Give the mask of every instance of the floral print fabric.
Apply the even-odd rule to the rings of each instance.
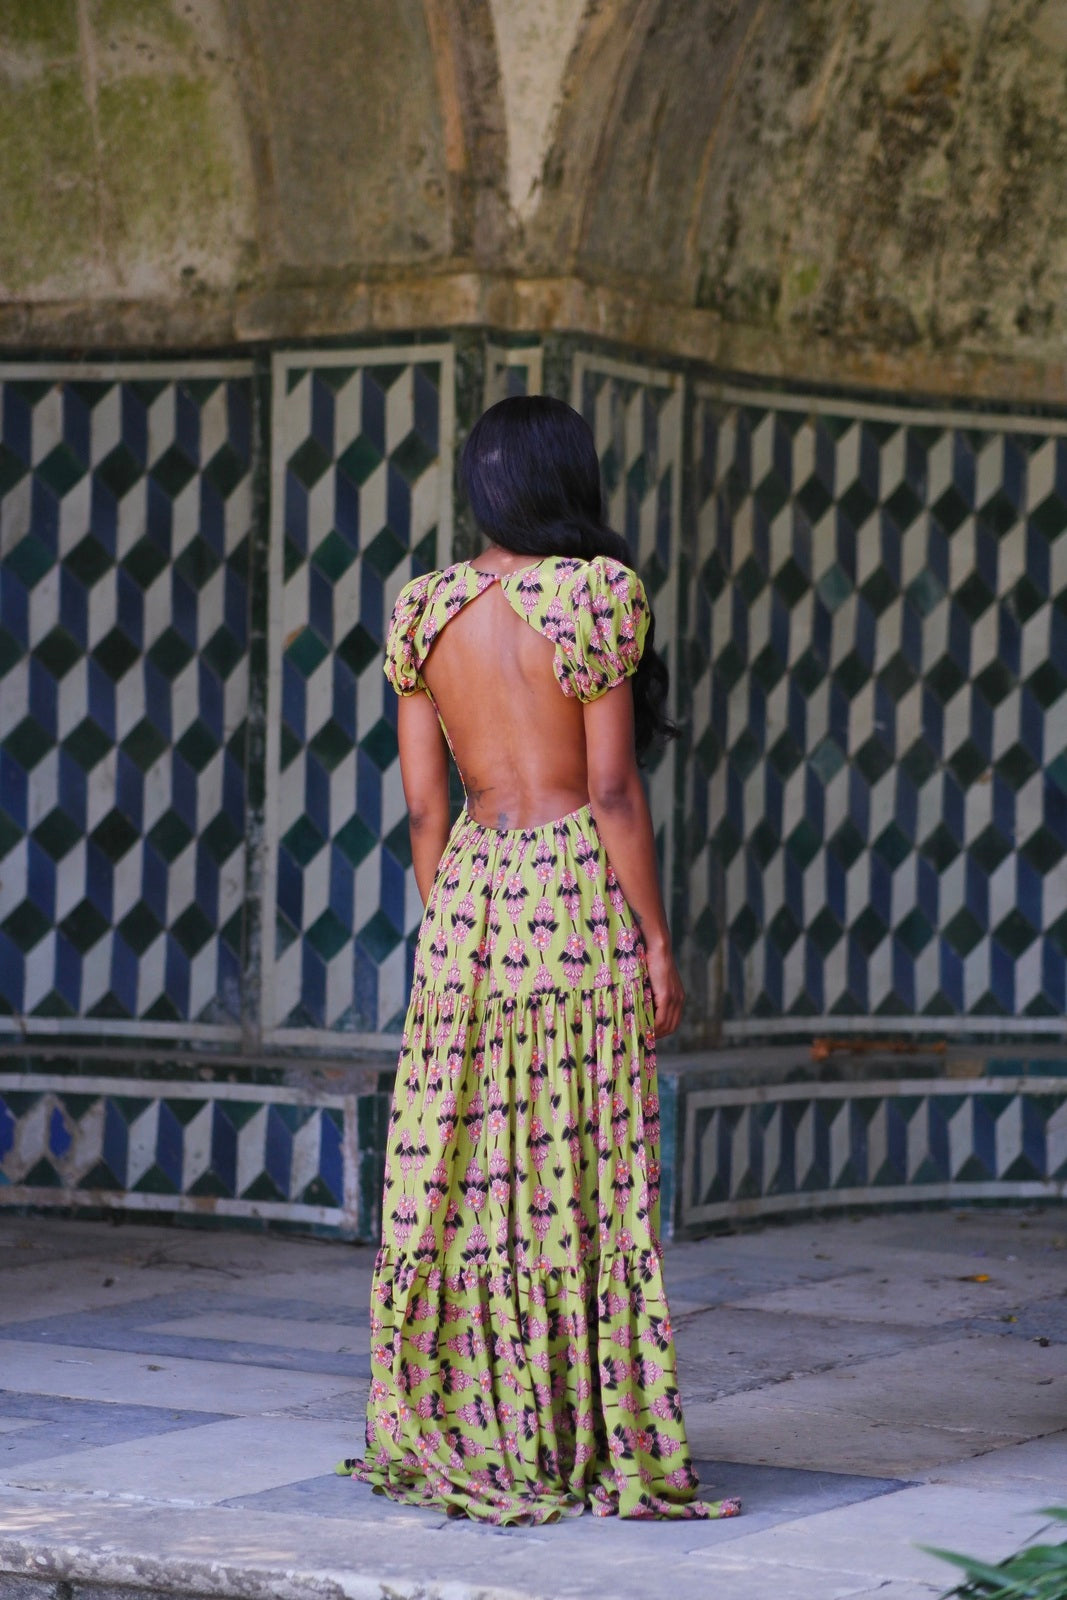
[[[649,621],[649,609],[642,582],[631,569],[603,556],[587,562],[558,556],[503,577],[480,571],[464,561],[413,580],[399,593],[386,644],[385,674],[397,693],[411,694],[424,687],[420,669],[441,629],[463,606],[497,582],[514,611],[555,644],[554,671],[563,692],[584,702],[594,699],[637,669]]]
[[[596,1513],[630,1516],[709,1516],[714,1508],[693,1501],[696,1485],[686,1441],[657,1233],[659,1114],[649,992],[638,932],[604,854],[590,810],[586,808],[541,828],[499,832],[462,816],[453,830],[425,912],[392,1110],[383,1206],[383,1234],[372,1291],[372,1375],[364,1457],[353,1473],[393,1497],[496,1522],[548,1520],[589,1505]]]
[[[391,1115],[383,1200],[383,1225],[372,1290],[372,1371],[364,1457],[344,1469],[395,1499],[498,1523],[548,1521],[583,1510],[634,1517],[704,1517],[734,1514],[737,1502],[699,1503],[684,1427],[658,1237],[659,1121],[651,995],[639,933],[587,807],[541,827],[500,831],[460,815],[439,864],[421,927]],[[632,572],[604,559],[589,564],[559,559],[505,579],[508,603],[556,641],[556,675],[565,691],[588,700],[635,669],[649,618],[643,590]],[[397,602],[387,650],[387,675],[402,694],[421,688],[420,666],[447,619],[497,579],[463,564],[409,584]]]

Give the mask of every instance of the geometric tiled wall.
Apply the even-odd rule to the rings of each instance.
[[[608,524],[627,540],[656,617],[656,647],[673,668],[681,633],[681,490],[683,470],[683,382],[679,373],[613,360],[602,355],[577,352],[573,361],[571,402],[591,427],[601,464]],[[669,892],[674,859],[676,748],[668,744],[655,761],[649,776],[649,798],[656,825],[657,845]],[[669,714],[677,713],[679,684],[676,671],[672,670]]]
[[[687,629],[694,650],[689,895],[690,935],[724,985],[719,1000],[728,1036],[819,1025],[819,1019],[866,1018],[881,1026],[1063,1032],[1067,995],[1067,426],[1046,420],[950,415],[698,386],[693,429],[695,580]]]
[[[265,905],[277,904],[274,925],[265,928],[263,1030],[267,1039],[333,1042],[338,1032],[374,1037],[402,1022],[421,905],[414,882],[396,744],[396,699],[381,670],[384,635],[396,596],[410,578],[451,561],[453,353],[449,345],[356,351],[277,354],[273,364],[272,494]]]
[[[824,1084],[783,1084],[754,1091],[693,1089],[681,1095],[682,1147],[677,1225],[686,1231],[729,1219],[860,1204],[1004,1198],[1056,1199],[1067,1181],[1067,1075],[1050,1078],[991,1077],[980,1083],[929,1080]]]
[[[377,1231],[381,1174],[381,1131],[387,1113],[388,1095],[372,1083],[349,1095],[319,1091],[312,1096],[277,1082],[210,1082],[193,1072],[171,1072],[166,1080],[106,1074],[75,1061],[64,1070],[0,1074],[0,1193],[8,1203],[169,1212],[297,1223],[372,1239]]]
[[[1067,1008],[1067,424],[1057,419],[934,412],[749,390],[555,340],[551,347],[484,338],[479,376],[469,336],[432,343],[280,352],[265,360],[0,366],[0,1031],[227,1042],[238,1048],[393,1046],[403,1011],[418,914],[396,752],[396,703],[380,671],[382,638],[394,596],[410,576],[451,559],[455,441],[484,401],[553,383],[589,418],[601,454],[611,522],[626,535],[654,604],[684,734],[649,777],[657,837],[688,965],[708,980],[688,1014],[691,1027],[715,1015],[733,1037],[825,1028],[1064,1033]],[[249,683],[266,626],[267,685]],[[256,390],[269,391],[270,428],[254,423]]]
[[[245,897],[245,735],[249,693],[248,642],[252,440],[251,369],[247,363],[168,363],[88,372],[83,366],[7,368],[0,375],[0,1029],[36,1031],[58,1027],[156,1036],[233,1037],[241,1022]]]

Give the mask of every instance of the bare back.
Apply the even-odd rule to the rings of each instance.
[[[589,798],[582,702],[564,695],[553,671],[554,644],[519,617],[496,583],[449,621],[423,664],[422,674],[446,729],[467,795],[468,810],[476,820],[501,828],[531,827],[579,809]]]

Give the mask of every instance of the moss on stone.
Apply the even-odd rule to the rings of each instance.
[[[75,54],[78,48],[78,29],[76,0],[0,0],[0,48],[31,49],[52,56]]]
[[[176,14],[169,0],[95,0],[93,11],[94,30],[103,38],[133,34],[154,38],[165,44],[186,48],[196,41],[192,28]]]
[[[8,85],[0,99],[0,217],[0,285],[9,293],[52,280],[90,253],[97,228],[92,128],[78,68],[53,69],[46,77]]]
[[[196,253],[209,242],[226,243],[231,221],[227,208],[234,191],[234,177],[225,131],[213,107],[211,86],[202,81],[176,75],[167,77],[131,76],[100,86],[98,113],[105,167],[104,180],[114,203],[124,245],[147,249],[154,258],[185,244]]]

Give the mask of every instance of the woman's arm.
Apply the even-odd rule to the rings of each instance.
[[[589,798],[609,861],[643,934],[653,995],[656,1033],[661,1037],[677,1030],[685,997],[673,953],[660,887],[653,828],[635,754],[632,688],[626,680],[584,707]]]
[[[400,697],[398,711],[398,741],[403,787],[408,809],[413,862],[416,879],[423,902],[427,900],[450,830],[447,746],[433,705],[425,691]]]

